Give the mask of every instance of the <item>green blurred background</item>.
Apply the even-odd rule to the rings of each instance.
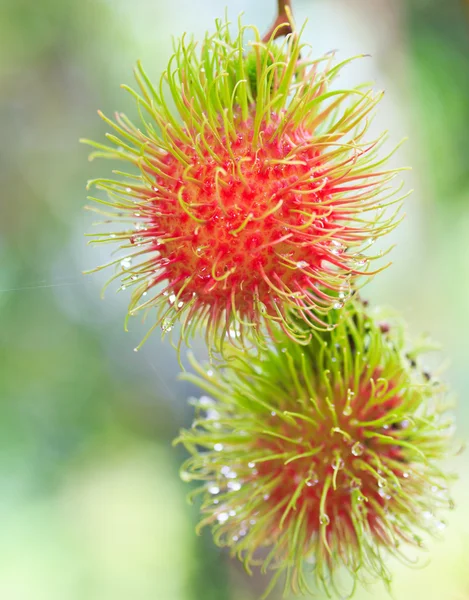
[[[250,600],[259,598],[266,581],[244,576],[241,567],[213,546],[209,537],[193,534],[198,512],[184,502],[187,489],[178,480],[178,467],[184,458],[183,450],[171,448],[171,440],[192,418],[185,399],[196,391],[177,379],[178,368],[175,353],[155,335],[138,354],[133,352],[145,329],[136,319],[126,334],[122,326],[128,297],[110,292],[103,302],[98,295],[107,274],[83,277],[81,272],[106,261],[108,250],[87,247],[82,233],[91,231],[92,217],[84,212],[86,179],[109,173],[110,163],[87,163],[87,149],[76,142],[81,136],[101,139],[105,130],[95,110],[136,112],[129,98],[118,85],[132,82],[132,67],[139,57],[155,79],[171,54],[171,36],[191,31],[198,38],[224,10],[226,3],[214,0],[0,0],[0,388],[0,600]],[[406,182],[416,191],[407,202],[405,223],[393,234],[393,266],[367,287],[368,297],[402,309],[414,334],[426,330],[441,342],[450,361],[445,375],[460,400],[456,415],[461,439],[469,433],[469,412],[466,403],[469,321],[469,8],[462,0],[293,0],[297,22],[309,19],[305,37],[318,54],[337,48],[341,57],[365,52],[372,57],[352,67],[346,78],[372,80],[387,90],[376,126],[391,130],[393,141],[410,137],[395,162],[414,166]],[[415,571],[396,564],[395,599],[462,600],[469,598],[469,460],[466,454],[449,466],[461,474],[454,493],[457,508],[451,513],[443,540],[429,543],[430,566]],[[274,20],[275,0],[225,0],[232,18],[242,12],[263,31]],[[356,594],[356,599],[388,597],[380,585]],[[195,351],[203,357],[203,344],[195,344]]]

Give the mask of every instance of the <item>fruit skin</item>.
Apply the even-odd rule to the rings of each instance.
[[[445,526],[438,513],[453,506],[447,487],[453,478],[442,469],[441,462],[450,452],[453,426],[443,386],[418,367],[422,345],[408,345],[403,325],[395,316],[385,320],[383,311],[374,314],[357,301],[352,301],[337,316],[328,315],[331,331],[313,331],[310,343],[300,347],[279,330],[272,344],[257,355],[248,355],[233,347],[225,365],[207,370],[192,361],[198,375],[184,375],[209,394],[195,401],[196,418],[191,429],[182,431],[177,442],[184,444],[191,456],[182,468],[182,479],[202,483],[191,495],[202,498],[200,527],[211,526],[216,543],[244,562],[247,571],[258,565],[263,573],[274,572],[269,591],[280,577],[285,575],[285,586],[300,594],[310,591],[310,585],[333,595],[353,594],[356,582],[366,583],[379,578],[389,585],[391,575],[386,564],[389,554],[410,562],[404,555],[400,543],[423,547],[423,534],[437,534]],[[351,587],[345,591],[341,577],[348,570]]]
[[[201,326],[210,346],[220,346],[226,336],[242,345],[247,333],[265,335],[260,326],[280,326],[300,343],[308,341],[298,319],[310,327],[327,327],[326,313],[346,302],[358,278],[376,273],[370,269],[370,246],[377,237],[387,234],[396,224],[401,199],[391,180],[397,172],[382,167],[388,158],[377,155],[386,135],[373,140],[366,139],[371,116],[382,94],[366,88],[334,89],[330,85],[352,58],[335,65],[333,54],[311,60],[306,45],[301,43],[301,32],[287,36],[282,46],[272,40],[263,44],[256,29],[240,25],[236,36],[231,35],[228,22],[216,21],[216,33],[207,36],[201,46],[181,38],[156,88],[139,63],[135,74],[141,94],[123,85],[136,99],[141,123],[137,125],[118,112],[113,120],[99,113],[114,132],[107,135],[109,146],[83,139],[97,150],[89,156],[121,160],[131,164],[132,173],[117,171],[118,179],[95,179],[88,184],[107,193],[109,199],[90,197],[105,208],[90,207],[106,217],[106,230],[93,236],[97,242],[120,244],[121,254],[107,265],[117,266],[113,279],[122,280],[122,288],[133,287],[129,315],[154,309],[155,326],[167,331],[180,321],[182,338],[188,341]],[[127,224],[118,232],[113,222]],[[244,38],[249,35],[255,39],[247,44]]]

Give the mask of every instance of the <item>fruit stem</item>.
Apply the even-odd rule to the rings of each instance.
[[[278,0],[278,15],[275,21],[263,38],[263,42],[267,42],[270,40],[274,40],[282,36],[290,34],[294,31],[292,25],[293,22],[291,0]]]

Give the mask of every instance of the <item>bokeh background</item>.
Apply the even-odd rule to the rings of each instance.
[[[135,319],[124,333],[123,322],[128,296],[109,292],[103,302],[98,296],[106,274],[84,277],[82,271],[106,261],[107,250],[87,247],[82,233],[92,231],[92,216],[84,212],[86,180],[109,172],[109,163],[87,163],[87,148],[78,144],[78,137],[102,138],[105,128],[95,110],[136,112],[121,83],[132,84],[132,67],[138,57],[156,79],[171,53],[171,36],[189,31],[199,38],[227,6],[232,19],[242,12],[263,31],[274,20],[275,0],[0,0],[0,600],[257,600],[266,582],[259,578],[247,578],[240,567],[212,545],[210,536],[193,534],[198,511],[184,502],[187,491],[177,476],[184,450],[171,448],[171,440],[192,418],[186,399],[197,391],[176,378],[179,370],[174,351],[155,336],[137,354],[133,351],[146,329]],[[469,416],[467,392],[469,346],[469,6],[462,0],[293,0],[298,23],[309,18],[305,38],[318,54],[337,48],[340,58],[363,52],[372,56],[352,66],[345,78],[372,80],[387,91],[376,123],[392,132],[392,141],[410,137],[395,161],[413,166],[406,183],[416,191],[406,203],[407,219],[394,234],[393,266],[367,287],[366,294],[373,300],[393,305],[404,313],[414,334],[424,330],[440,341],[450,359],[445,376],[459,400],[457,412],[458,434],[463,440],[469,435]],[[429,543],[430,566],[417,570],[395,565],[395,599],[462,600],[469,598],[469,460],[467,454],[448,466],[461,474],[454,491],[456,506],[442,540]],[[388,597],[380,585],[357,593],[356,599]],[[203,357],[203,344],[195,344],[195,351]]]

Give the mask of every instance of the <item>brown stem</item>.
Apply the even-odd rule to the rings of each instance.
[[[287,35],[293,32],[292,24],[291,20],[292,16],[292,11],[291,0],[278,0],[278,15],[275,21],[263,38],[263,42],[267,42],[270,40],[276,39],[282,36]]]

